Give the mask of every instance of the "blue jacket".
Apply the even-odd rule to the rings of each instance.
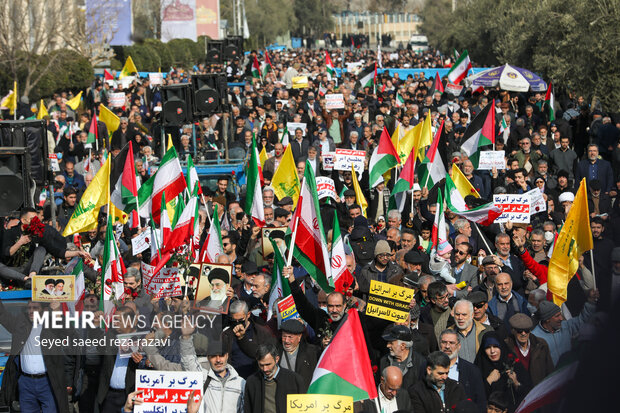
[[[529,316],[530,314],[527,307],[527,300],[513,289],[512,294],[518,302],[519,312],[523,313]],[[498,293],[496,292],[492,299],[488,303],[488,309],[494,316],[498,316]],[[509,325],[507,319],[503,320],[508,326],[507,328],[511,329]]]
[[[611,165],[608,161],[601,159],[597,159],[595,163],[598,168],[595,178],[600,181],[601,187],[603,193],[608,193],[611,189],[614,182],[613,173]],[[589,174],[590,161],[587,158],[578,162],[575,169],[575,189],[578,189],[581,179],[585,177],[588,185],[589,185],[591,178]]]

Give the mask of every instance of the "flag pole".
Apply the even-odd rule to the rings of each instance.
[[[471,221],[472,225],[473,224],[484,243],[490,253],[494,252],[493,251],[490,247],[486,240],[486,239],[481,232],[476,222]]]
[[[413,224],[414,210],[414,205],[413,188],[414,184],[413,183],[410,187],[411,195],[411,206],[410,219]],[[414,174],[413,180],[415,181],[415,169],[417,157],[417,153],[416,155],[412,150],[413,155],[416,156],[416,158],[414,158],[414,162],[413,166]]]
[[[296,216],[294,224],[294,229],[289,246],[289,250],[288,252],[286,266],[290,266],[292,261],[293,255],[294,247],[299,220],[299,216]]]
[[[591,250],[590,251],[590,255],[592,272],[593,280],[593,288],[596,289],[596,279],[594,263],[593,253],[593,249]]]

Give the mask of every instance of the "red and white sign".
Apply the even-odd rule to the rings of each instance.
[[[120,92],[121,93],[111,93],[108,95],[109,99],[109,106],[113,108],[121,108],[126,105],[125,104],[125,100],[126,98],[124,93]]]
[[[502,194],[500,195],[494,195],[494,204],[502,210],[502,214],[493,222],[497,223],[503,223],[507,222],[518,223],[530,223],[530,195],[524,194]]]
[[[335,200],[336,198],[335,185],[333,180],[329,177],[318,176],[316,179],[317,188],[318,196],[318,200],[326,197],[330,197]]]
[[[182,295],[182,288],[184,282],[178,272],[178,268],[162,268],[157,274],[153,274],[155,267],[143,262],[141,263],[142,269],[143,284],[146,292],[153,297],[159,298],[166,297],[173,297]]]
[[[366,152],[362,150],[343,149],[340,148],[336,149],[334,167],[335,170],[350,171],[352,164],[358,176],[358,180],[359,179],[364,170],[364,160],[366,156]]]
[[[183,372],[175,371],[137,370],[135,374],[135,387],[136,391],[142,391],[141,396],[143,400],[142,404],[134,406],[134,413],[163,412],[183,412],[187,411],[187,403],[193,392],[195,392],[193,396],[196,402],[200,401],[202,395],[203,379],[202,372],[184,371]],[[200,412],[204,412],[201,407]]]

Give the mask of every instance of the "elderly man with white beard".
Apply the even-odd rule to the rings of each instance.
[[[455,321],[454,325],[447,327],[456,331],[460,342],[460,357],[468,362],[473,363],[479,348],[483,336],[487,331],[491,331],[492,327],[482,324],[474,319],[474,311],[473,304],[467,300],[463,299],[456,302],[452,310],[452,315]]]

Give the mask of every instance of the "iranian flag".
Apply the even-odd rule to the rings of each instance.
[[[531,390],[525,397],[515,411],[515,413],[530,413],[538,410],[546,406],[559,401],[563,399],[573,384],[579,365],[579,361],[575,361],[557,370],[542,381]]]
[[[432,244],[432,249],[441,255],[449,252],[453,249],[447,238],[448,235],[444,212],[444,203],[441,191],[438,191],[437,206],[435,217],[432,229],[432,234],[431,238]]]
[[[258,60],[256,56],[254,56],[254,59],[252,65],[252,77],[255,78],[260,79],[260,66]]]
[[[161,211],[161,198],[165,189],[166,195],[169,199],[173,199],[187,187],[177,153],[173,145],[165,154],[156,173],[138,189],[139,210],[140,216],[148,217],[151,212],[156,224],[159,224]]]
[[[510,134],[510,129],[507,124],[505,118],[502,116],[500,124],[500,128],[499,133],[502,137],[504,144],[507,144]]]
[[[338,329],[335,335],[321,356],[316,367],[307,394],[326,394],[352,396],[354,401],[358,401],[377,398],[378,396],[364,335],[361,325],[357,309],[350,309]]]
[[[283,278],[282,272],[285,262],[279,246],[273,239],[269,238],[273,248],[274,254],[271,288],[268,307],[268,319],[270,319],[272,315],[275,302],[280,298],[284,298],[292,294],[291,293],[289,282]]]
[[[325,60],[326,70],[328,75],[328,79],[331,80],[335,78],[336,74],[334,66],[332,60],[328,51],[326,49],[325,56]]]
[[[327,248],[327,243],[320,213],[316,181],[312,167],[307,160],[300,194],[295,212],[289,228],[295,235],[293,255],[325,292],[332,292],[333,288],[328,281],[331,276],[331,265]]]
[[[247,187],[246,192],[244,212],[252,217],[253,221],[258,226],[262,228],[265,224],[264,207],[262,194],[260,169],[255,137],[253,135],[250,151],[250,158],[247,169],[246,174]]]
[[[93,111],[93,117],[90,124],[86,143],[94,144],[98,139],[97,117],[96,112],[97,111]]]
[[[346,262],[346,257],[343,239],[341,235],[340,226],[338,220],[337,214],[334,214],[333,225],[333,230],[331,252],[331,267],[332,281],[335,290],[345,294],[347,289],[350,287],[353,281],[353,277],[348,268]]]
[[[265,58],[263,72],[263,76],[264,76],[268,73],[273,71],[273,69],[271,61],[269,56],[267,52],[265,52]]]
[[[439,152],[439,142],[443,129],[444,123],[443,121],[437,130],[424,160],[420,166],[419,176],[422,177],[420,181],[429,191],[440,181],[446,177],[447,173],[445,166]]]
[[[397,91],[395,99],[395,106],[398,107],[403,107],[405,103],[404,99]]]
[[[187,174],[186,178],[187,182],[187,194],[192,194],[197,188],[197,194],[201,196],[203,192],[201,188],[198,175],[194,164],[191,155],[188,155],[187,166]]]
[[[164,246],[164,251],[162,252],[172,251],[180,246],[189,244],[193,236],[194,228],[194,223],[197,215],[198,207],[198,199],[196,195],[193,195],[183,209],[182,212],[176,221],[174,228],[170,233]],[[166,218],[162,216],[162,224]]]
[[[84,301],[83,301],[86,295],[85,281],[83,267],[83,262],[81,258],[74,258],[75,262],[72,261],[68,266],[69,267],[73,264],[75,264],[71,273],[75,278],[75,301],[71,302],[63,303],[64,310],[69,312],[70,314],[74,314],[83,310]]]
[[[389,209],[397,209],[402,212],[404,206],[404,202],[406,198],[406,192],[412,189],[414,185],[415,175],[415,164],[416,162],[415,147],[414,147],[406,161],[391,192],[389,203]]]
[[[449,209],[455,214],[461,217],[485,226],[491,225],[502,213],[501,209],[492,203],[488,203],[475,208],[468,208],[464,199],[449,175],[446,175],[445,194],[446,203]]]
[[[438,92],[443,94],[444,92],[444,87],[438,72],[436,72],[436,75],[434,80],[433,89],[433,93],[434,93]]]
[[[124,264],[119,252],[113,229],[111,220],[108,218],[103,254],[102,277],[101,300],[100,308],[106,316],[110,315],[114,308],[114,304],[112,300],[121,300],[124,294],[123,276],[126,272]]]
[[[399,165],[399,157],[385,125],[382,134],[380,138],[378,146],[374,150],[369,162],[369,183],[371,188],[373,188],[378,184],[384,173]]]
[[[215,205],[211,225],[205,243],[203,244],[203,248],[200,254],[200,261],[203,262],[215,263],[217,256],[223,254],[223,249],[218,211],[217,210],[217,205]]]
[[[453,65],[448,73],[448,78],[451,83],[456,84],[460,83],[467,75],[472,66],[466,49],[459,57],[457,61]]]
[[[139,218],[137,213],[136,204],[138,197],[138,188],[132,142],[130,141],[128,145],[113,159],[110,180],[112,186],[111,201],[115,206],[121,210],[131,214],[133,228],[139,227]]]
[[[493,103],[491,102],[476,116],[467,128],[462,139],[462,143],[461,148],[467,155],[476,169],[478,168],[481,148],[495,143],[495,112]]]
[[[549,111],[548,114],[549,122],[553,122],[555,120],[554,103],[555,103],[553,91],[552,84],[550,81],[548,87],[545,97],[545,103],[547,106]]]
[[[161,198],[161,209],[165,212],[161,214],[160,225],[160,238],[161,242],[160,246],[161,252],[167,251],[167,245],[170,234],[172,230],[172,227],[168,213],[166,209],[166,198],[164,193]]]

